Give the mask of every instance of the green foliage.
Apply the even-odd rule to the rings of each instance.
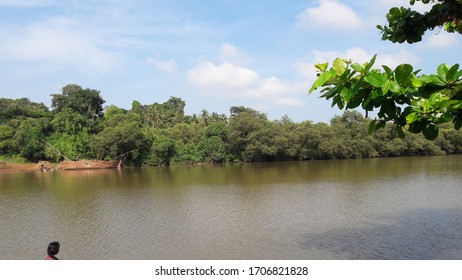
[[[140,164],[144,160],[140,157],[144,156],[143,149],[147,149],[150,146],[149,141],[141,125],[138,121],[136,115],[129,113],[124,114],[124,111],[120,111],[120,113],[111,115],[110,117],[105,120],[103,130],[91,138],[90,145],[91,150],[96,157],[100,159],[108,159],[123,158],[125,164],[136,163]]]
[[[321,87],[322,98],[332,99],[332,106],[336,106],[341,109],[362,107],[367,113],[378,109],[378,119],[371,122],[369,129],[371,133],[382,127],[387,121],[392,121],[398,134],[403,137],[402,131],[405,126],[412,133],[422,133],[428,139],[434,140],[438,135],[438,124],[452,121],[456,129],[459,129],[462,123],[462,72],[457,64],[450,66],[446,64],[442,64],[438,67],[436,75],[418,75],[419,71],[415,71],[411,65],[407,64],[400,65],[393,70],[384,65],[382,70],[372,69],[376,56],[374,56],[371,61],[359,66],[349,61],[336,59],[331,69],[324,63],[323,70],[311,88],[310,93]],[[343,64],[343,72],[338,72],[339,64]]]
[[[231,117],[229,122],[228,143],[228,148],[232,158],[239,160],[249,161],[258,160],[257,158],[253,158],[253,156],[258,156],[259,150],[258,144],[256,142],[260,140],[259,137],[265,137],[260,131],[268,121],[266,115],[258,112],[250,108],[240,107],[232,107],[230,111],[231,113]]]
[[[434,140],[438,137],[439,129],[438,125],[452,121],[456,130],[462,128],[462,72],[457,64],[453,65],[441,64],[437,69],[437,74],[419,76],[410,64],[399,65],[394,71],[383,64],[383,70],[372,69],[376,55],[370,61],[362,65],[338,58],[334,60],[332,68],[328,68],[328,63],[319,64],[315,66],[318,72],[318,77],[310,89],[310,93],[321,87],[322,97],[332,100],[332,106],[336,106],[341,109],[346,108],[352,109],[361,106],[366,112],[366,116],[370,111],[377,110],[378,119],[372,121],[368,129],[370,133],[384,127],[386,122],[393,121],[395,131],[400,137],[404,137],[404,127],[413,133],[422,133],[427,139]],[[462,0],[420,0],[425,4],[432,4],[431,10],[423,14],[405,7],[392,7],[387,15],[388,25],[376,27],[383,33],[382,39],[401,43],[405,41],[412,43],[421,41],[424,33],[438,26],[445,26],[448,32],[457,32],[462,34]],[[411,0],[411,5],[415,5],[415,0]]]
[[[136,103],[132,105],[132,110],[135,110],[142,118],[144,123],[146,123],[149,127],[154,128],[166,128],[171,127],[182,122],[184,117],[184,112],[185,102],[179,98],[171,97],[170,99],[162,104],[156,103],[150,105],[142,106]]]
[[[14,134],[15,130],[11,127],[6,125],[0,125],[0,154],[7,154],[9,151]]]
[[[218,136],[211,136],[205,138],[199,143],[198,150],[201,157],[201,161],[206,162],[224,162],[226,155],[225,144],[222,139]]]
[[[68,110],[82,115],[87,118],[92,119],[96,118],[100,116],[103,110],[102,106],[105,102],[102,98],[99,91],[92,89],[84,89],[78,85],[70,84],[62,88],[62,94],[52,94],[52,107],[54,112],[56,113]]]
[[[151,154],[147,162],[148,164],[153,165],[169,165],[173,157],[175,156],[176,152],[175,142],[167,136],[161,135],[155,135],[155,138],[152,144],[151,150]]]
[[[458,0],[439,0],[435,1],[427,0],[421,0],[422,3],[427,4],[432,4],[431,9],[423,14],[410,8],[398,7],[392,7],[386,16],[389,25],[376,27],[382,32],[382,40],[388,40],[395,43],[404,43],[402,42],[413,43],[420,42],[426,31],[439,27],[444,27],[447,32],[453,33],[457,32],[462,34],[462,24],[461,20],[462,16],[462,1]],[[411,0],[410,2],[413,6],[416,0]]]
[[[51,130],[51,126],[49,118],[39,118],[37,119],[29,118],[22,121],[17,130],[11,142],[11,152],[16,153],[23,157],[32,162],[40,160],[46,158],[43,147],[43,141],[48,135]]]
[[[434,142],[425,140],[424,135],[434,133],[430,130],[420,134],[411,134],[396,128],[403,127],[384,120],[371,120],[354,111],[346,110],[342,115],[332,118],[330,124],[306,122],[297,123],[284,116],[279,120],[269,121],[266,115],[253,109],[241,106],[230,107],[230,119],[225,116],[203,110],[199,115],[184,116],[184,101],[172,97],[169,102],[144,106],[135,100],[130,111],[110,105],[96,117],[92,118],[73,110],[71,105],[51,112],[41,105],[24,99],[17,100],[1,99],[0,104],[8,113],[3,113],[0,128],[0,159],[30,161],[47,160],[60,161],[65,156],[71,159],[93,158],[98,159],[122,158],[125,165],[156,165],[210,163],[237,161],[250,162],[325,159],[338,159],[414,155],[428,155],[462,152],[462,131],[458,131],[447,124],[435,124],[440,132]],[[349,107],[358,102],[355,92],[356,86],[362,97],[360,103],[367,97],[366,86],[373,88],[371,102],[376,99],[396,98],[396,108],[410,106],[417,102],[406,89],[412,87],[415,93],[426,87],[440,89],[439,95],[426,91],[420,93],[430,101],[420,104],[415,108],[444,108],[452,89],[446,84],[459,82],[459,66],[440,66],[436,75],[420,76],[408,65],[403,65],[393,70],[383,66],[383,72],[372,68],[372,62],[361,65],[338,59],[330,70],[328,63],[317,66],[322,71],[329,71],[330,78],[324,83],[332,86],[345,75],[350,75],[351,82],[338,92],[343,98],[335,101],[342,106]],[[410,111],[404,119],[404,127],[411,127],[408,123],[419,122],[422,118],[418,112]],[[154,125],[148,117],[149,109],[156,109],[160,117]],[[402,116],[388,108],[382,111],[383,117]],[[66,87],[65,93],[80,92],[81,86]],[[18,104],[24,104],[27,110],[22,110]],[[405,139],[398,138],[399,134],[406,135]],[[377,131],[370,136],[367,131]],[[458,106],[453,101],[450,106]]]
[[[47,107],[42,103],[38,103],[32,102],[26,98],[22,98],[14,100],[12,99],[0,98],[0,124],[10,121],[14,119],[19,120],[27,118],[32,118],[51,117],[50,113]]]
[[[44,147],[44,151],[46,158],[50,159],[55,162],[59,162],[65,157],[69,159],[74,160],[93,157],[90,151],[90,140],[91,136],[88,132],[84,131],[79,131],[72,134],[64,133],[56,131],[48,137],[46,143],[42,142]]]

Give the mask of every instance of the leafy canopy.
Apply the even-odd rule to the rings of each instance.
[[[370,61],[363,64],[354,63],[349,60],[336,58],[330,68],[328,63],[314,65],[318,72],[318,77],[310,89],[310,93],[321,87],[321,97],[332,101],[332,106],[336,106],[341,109],[352,109],[361,106],[367,113],[378,109],[377,118],[370,123],[369,130],[370,134],[385,126],[386,122],[392,121],[395,125],[395,129],[399,136],[404,137],[403,127],[414,133],[422,133],[427,139],[434,140],[438,135],[438,124],[453,122],[455,129],[459,130],[462,126],[462,69],[459,69],[459,64],[452,65],[442,64],[437,67],[437,73],[429,75],[418,75],[420,70],[415,70],[410,64],[402,64],[394,69],[384,65],[379,69],[373,68],[376,58],[375,54]],[[421,0],[426,4],[433,4],[432,9],[428,12],[421,14],[408,8],[402,8],[393,7],[387,15],[388,26],[377,26],[383,33],[382,39],[401,43],[405,41],[412,43],[420,41],[425,31],[443,25],[447,31],[462,33],[462,26],[460,21],[462,12],[462,0],[443,0],[437,1]],[[416,2],[410,1],[412,5]]]
[[[386,17],[389,24],[384,26],[376,26],[383,33],[382,40],[389,40],[393,42],[403,43],[405,41],[412,44],[421,41],[424,34],[427,30],[432,30],[436,28],[444,28],[447,32],[456,33],[462,33],[462,23],[460,20],[462,17],[462,0],[421,0],[419,1],[425,4],[433,4],[430,10],[422,14],[410,8],[398,7],[392,7]],[[410,0],[411,5],[415,4],[416,0]]]

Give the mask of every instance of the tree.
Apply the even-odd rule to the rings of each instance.
[[[267,116],[253,109],[240,106],[241,107],[231,107],[230,111],[231,115],[229,123],[228,142],[228,150],[232,157],[237,160],[252,161],[258,160],[254,157],[258,156],[257,151],[259,150],[257,141],[263,137],[259,132],[265,125],[268,121]]]
[[[0,154],[8,154],[9,152],[10,147],[12,139],[14,135],[14,130],[12,127],[5,125],[0,125]]]
[[[98,134],[93,136],[90,143],[91,149],[96,156],[101,159],[106,159],[123,158],[125,163],[138,165],[143,161],[142,157],[146,155],[150,145],[148,138],[142,127],[137,116],[130,112],[126,113],[122,110],[112,115],[104,120],[104,129]]]
[[[169,165],[173,157],[175,156],[176,152],[175,142],[168,137],[160,134],[154,136],[154,140],[151,149],[151,154],[148,160],[148,164],[155,165]]]
[[[37,161],[45,158],[44,149],[43,145],[44,145],[43,141],[48,135],[51,130],[51,126],[49,118],[41,118],[35,119],[31,118],[27,118],[20,124],[11,142],[12,150],[17,152],[23,157],[30,161]]]
[[[382,40],[389,40],[393,42],[403,43],[405,41],[411,44],[422,40],[422,37],[427,30],[432,30],[437,27],[443,27],[448,32],[453,33],[457,32],[462,34],[462,24],[461,20],[462,16],[462,0],[417,0],[425,4],[433,4],[432,8],[427,12],[422,14],[409,8],[399,7],[392,7],[387,15],[387,19],[390,25],[380,26],[376,26],[383,32]],[[411,0],[411,5],[415,4],[416,0]]]
[[[143,112],[143,121],[153,128],[165,128],[174,126],[174,125],[182,122],[184,117],[184,112],[185,102],[179,98],[173,97],[161,104],[156,103],[149,105],[144,106],[141,111],[139,107],[138,110]],[[136,109],[136,103],[135,106]]]
[[[33,118],[50,117],[50,113],[47,107],[42,103],[38,103],[32,102],[26,98],[22,98],[14,100],[12,99],[0,98],[0,124],[7,122],[10,120],[15,119]]]
[[[70,110],[80,114],[88,118],[93,119],[102,116],[104,100],[101,96],[99,91],[92,89],[84,89],[78,85],[70,84],[62,88],[62,94],[52,94],[52,108],[55,113],[61,112],[66,110]]]
[[[352,109],[361,106],[367,113],[378,109],[378,118],[370,122],[369,129],[370,133],[384,127],[387,122],[394,122],[394,128],[400,137],[404,137],[403,127],[414,133],[422,133],[428,139],[433,140],[437,138],[439,129],[438,125],[452,121],[456,130],[462,128],[462,72],[459,68],[459,64],[452,65],[442,64],[437,67],[437,74],[425,75],[418,75],[420,70],[414,70],[412,66],[408,64],[399,65],[394,70],[387,66],[383,65],[381,70],[372,68],[375,62],[375,54],[370,61],[363,64],[354,63],[349,60],[336,58],[331,67],[326,63],[316,65],[318,77],[310,89],[310,93],[321,87],[322,96],[326,99],[332,99],[332,106],[336,106],[341,109]],[[422,0],[423,3],[433,5],[431,11],[421,14],[408,8],[392,7],[387,15],[388,26],[377,26],[383,34],[382,39],[401,43],[405,41],[412,43],[420,41],[425,31],[444,26],[447,31],[462,33],[462,0],[440,0],[436,1]],[[414,5],[415,0],[409,2]]]

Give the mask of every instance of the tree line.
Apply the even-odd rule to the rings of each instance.
[[[98,90],[85,89],[78,85],[71,84],[64,87],[60,94],[52,94],[51,111],[45,104],[33,102],[26,98],[14,99],[0,98],[0,158],[19,158],[31,162],[42,160],[58,162],[64,159],[123,159],[125,165],[159,165],[234,162],[285,161],[327,159],[339,159],[449,154],[462,152],[462,132],[444,124],[439,127],[440,133],[434,141],[426,140],[423,135],[407,133],[404,138],[399,137],[392,123],[386,123],[384,129],[368,134],[369,120],[356,111],[346,111],[340,116],[336,116],[328,123],[315,123],[311,121],[295,122],[286,116],[274,121],[269,120],[265,114],[243,106],[231,106],[229,116],[203,110],[198,114],[184,115],[185,102],[179,98],[173,97],[163,103],[144,105],[137,101],[133,101],[131,109],[123,109],[113,105],[103,107],[105,102]]]

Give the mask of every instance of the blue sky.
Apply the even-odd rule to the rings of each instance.
[[[62,87],[71,83],[98,90],[106,101],[105,105],[115,105],[129,110],[134,99],[144,104],[163,103],[173,96],[186,100],[186,115],[198,114],[203,110],[228,114],[230,106],[247,106],[267,114],[272,121],[286,115],[296,122],[307,120],[327,122],[335,115],[342,113],[330,107],[330,102],[319,98],[318,94],[307,95],[308,90],[315,77],[314,63],[331,61],[336,57],[349,58],[359,62],[365,62],[378,53],[377,66],[384,64],[394,67],[402,63],[410,63],[427,73],[435,71],[437,65],[443,62],[451,64],[460,63],[461,37],[438,29],[427,34],[422,42],[412,45],[384,42],[375,26],[385,22],[385,14],[394,5],[409,5],[407,0],[346,1],[338,0],[246,0],[86,0],[78,1],[56,0],[0,0],[0,97],[13,98],[26,97],[33,101],[51,105],[51,94],[59,93]],[[421,4],[418,9],[426,9]]]

